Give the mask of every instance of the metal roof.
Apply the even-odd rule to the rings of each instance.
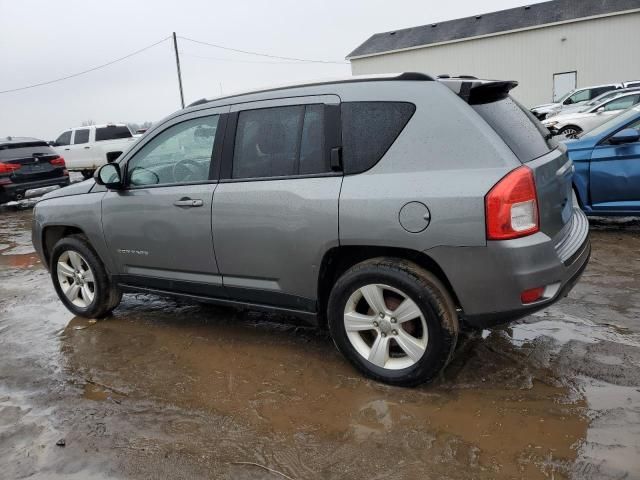
[[[640,8],[640,0],[555,0],[452,20],[394,31],[375,34],[350,53],[346,58],[351,59],[355,57],[369,56],[394,51],[460,40],[480,36],[491,35],[514,30],[541,27],[545,25],[561,22],[575,21],[590,17],[619,13]]]

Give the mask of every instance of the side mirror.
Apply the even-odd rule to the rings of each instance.
[[[603,113],[605,111],[605,107],[603,106],[601,107],[600,107],[595,111],[598,113]]]
[[[570,104],[574,103],[572,99],[571,98],[567,98],[563,103],[565,105],[572,105]]]
[[[121,189],[123,185],[119,164],[115,163],[108,163],[99,168],[94,175],[94,178],[97,184],[103,185],[109,189],[116,190]]]
[[[638,142],[640,139],[640,131],[632,128],[627,128],[618,132],[609,139],[609,143],[616,145],[630,143]]]
[[[47,142],[49,146],[55,147],[59,145],[54,141],[50,141],[48,142]]]

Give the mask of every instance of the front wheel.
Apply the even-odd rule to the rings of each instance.
[[[329,328],[334,342],[341,353],[363,374],[378,381],[399,386],[415,386],[432,380],[447,364],[455,348],[459,329],[456,308],[446,288],[435,276],[413,263],[401,259],[378,258],[363,262],[353,267],[340,277],[331,292],[328,304]]]
[[[84,179],[89,179],[93,177],[95,170],[82,170],[81,173]]]
[[[576,126],[567,126],[562,129],[558,132],[559,134],[564,136],[567,138],[573,139],[577,138],[580,133],[582,133],[582,129]]]
[[[84,236],[80,235],[74,235],[60,239],[53,248],[51,259],[51,274],[55,290],[63,303],[73,314],[88,318],[101,318],[109,314],[120,302],[122,295],[121,291],[111,282],[105,268],[97,255]]]

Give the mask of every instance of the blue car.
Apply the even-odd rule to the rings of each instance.
[[[627,110],[591,131],[587,132],[577,139],[564,140],[569,158],[573,160],[575,166],[574,189],[579,205],[587,215],[598,216],[640,216],[640,104]]]

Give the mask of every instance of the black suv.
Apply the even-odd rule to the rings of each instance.
[[[51,147],[44,141],[38,139],[25,137],[6,137],[0,140],[0,204],[25,198],[27,191],[50,186],[65,186],[69,184],[69,176],[64,159]]]

